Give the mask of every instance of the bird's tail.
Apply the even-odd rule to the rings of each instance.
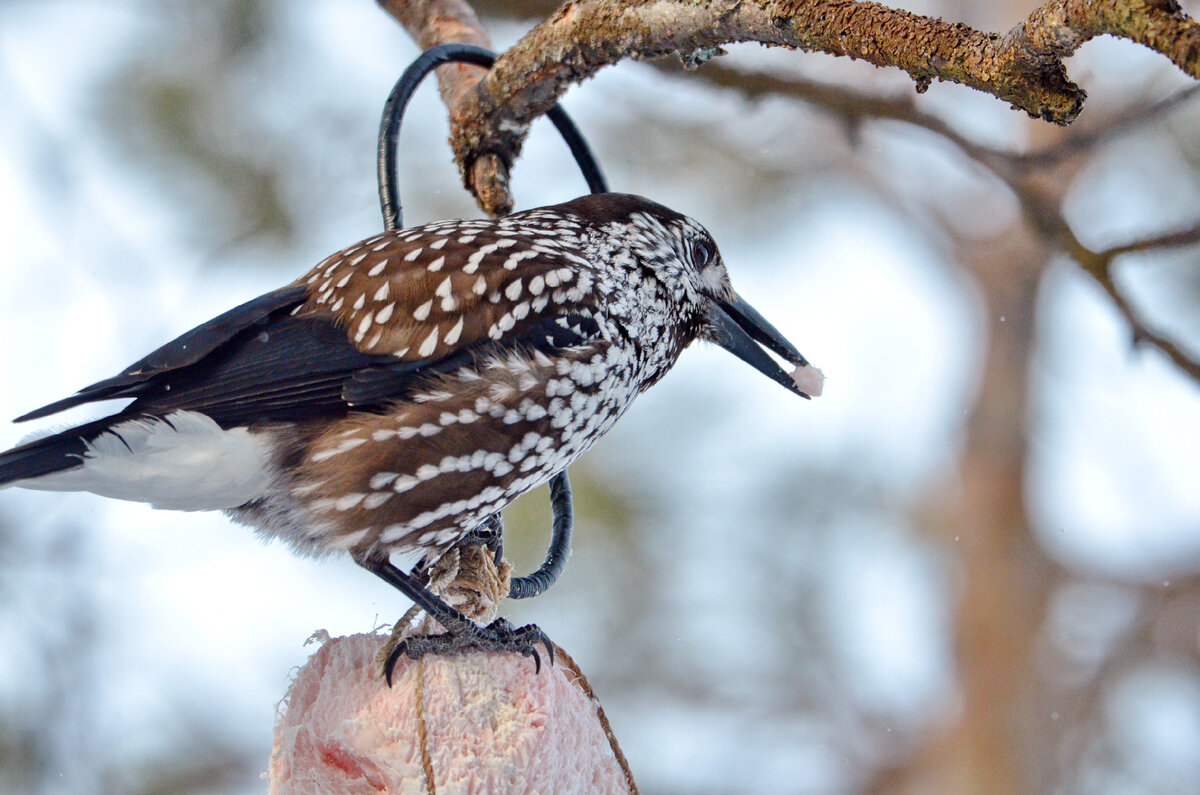
[[[154,507],[181,510],[209,510],[234,508],[261,497],[271,478],[272,449],[269,438],[242,427],[224,430],[211,418],[197,412],[178,411],[162,416],[146,416],[133,413],[119,414],[37,439],[0,454],[0,488],[11,486],[50,491],[86,491],[112,498],[150,503]]]
[[[0,454],[0,489],[24,481],[30,481],[46,475],[81,466],[88,443],[111,426],[111,418],[96,421],[31,440]],[[23,482],[18,485],[31,485]]]

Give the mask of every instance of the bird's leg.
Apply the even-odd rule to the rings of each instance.
[[[452,654],[471,648],[493,651],[514,652],[533,657],[536,671],[540,671],[541,659],[536,649],[538,642],[545,646],[551,666],[554,660],[553,644],[540,628],[532,624],[514,628],[506,619],[498,618],[486,626],[480,626],[426,588],[417,578],[392,564],[386,554],[355,556],[355,562],[401,591],[447,631],[442,634],[416,635],[400,640],[388,655],[384,667],[385,677],[390,687],[393,668],[401,656],[405,655],[415,660],[427,654]]]

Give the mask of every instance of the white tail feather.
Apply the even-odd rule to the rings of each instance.
[[[161,418],[138,419],[120,423],[88,443],[82,466],[11,484],[23,488],[57,491],[87,491],[108,497],[149,503],[156,508],[180,510],[210,510],[236,508],[262,495],[270,479],[270,447],[267,440],[245,428],[223,429],[207,416],[194,412],[178,411]]]

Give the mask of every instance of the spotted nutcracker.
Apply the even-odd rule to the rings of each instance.
[[[663,377],[695,338],[716,343],[799,395],[820,394],[821,376],[782,335],[734,292],[713,239],[697,222],[642,197],[609,193],[489,220],[448,220],[373,236],[325,259],[299,280],[227,312],[160,348],[115,376],[17,419],[35,419],[90,401],[132,397],[132,403],[115,415],[29,442],[0,455],[0,485],[59,491],[81,490],[176,510],[218,510],[307,554],[345,549],[359,563],[410,595],[447,627],[448,634],[406,646],[409,654],[473,646],[515,649],[528,654],[546,637],[534,626],[515,629],[500,621],[485,628],[453,615],[412,575],[389,563],[393,551],[422,551],[429,560],[464,538],[495,512],[565,469],[614,424],[638,395]],[[798,366],[790,376],[762,347]]]

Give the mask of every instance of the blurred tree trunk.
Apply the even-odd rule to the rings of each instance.
[[[973,275],[985,303],[987,347],[976,403],[969,419],[958,483],[949,483],[929,499],[920,522],[926,530],[957,555],[960,588],[955,627],[960,703],[956,723],[933,737],[901,765],[883,773],[871,788],[873,792],[905,795],[955,793],[1021,793],[1033,791],[1039,735],[1029,721],[1036,680],[1033,652],[1055,569],[1032,538],[1023,497],[1029,405],[1028,385],[1039,279],[1053,251],[1027,225],[1018,223],[992,240],[972,241],[960,253],[960,264]]]

